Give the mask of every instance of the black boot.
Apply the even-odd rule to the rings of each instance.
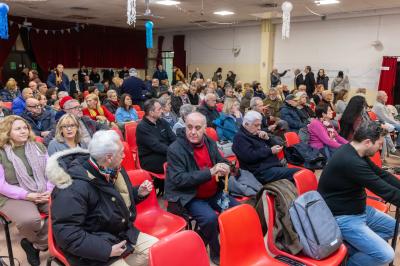
[[[27,259],[30,265],[33,266],[40,266],[39,250],[35,248],[34,247],[32,243],[30,242],[25,238],[21,240],[21,246],[25,252],[27,256]]]

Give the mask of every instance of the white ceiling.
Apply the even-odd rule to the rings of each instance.
[[[164,17],[164,19],[151,18],[156,29],[178,29],[198,27],[212,27],[222,23],[236,23],[241,24],[259,20],[259,17],[269,17],[276,18],[280,16],[282,0],[203,0],[204,14],[201,14],[202,0],[181,0],[179,7],[173,6],[163,6],[156,4],[151,0],[150,8],[155,15]],[[65,21],[123,27],[129,27],[126,23],[126,0],[21,0],[4,0],[10,7],[10,15]],[[291,0],[294,7],[291,15],[295,17],[313,16],[306,7],[321,15],[341,15],[358,16],[365,12],[375,12],[391,10],[400,10],[400,0],[341,0],[340,4],[324,6],[316,6],[313,0]],[[235,15],[223,17],[215,15],[212,13],[219,10],[229,10],[235,12]],[[138,13],[143,13],[145,9],[144,0],[137,0],[137,7]],[[141,16],[136,27],[143,28],[144,20]],[[274,8],[268,8],[263,5],[274,2],[278,6]]]

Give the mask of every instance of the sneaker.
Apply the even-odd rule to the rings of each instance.
[[[396,149],[397,150],[391,151],[390,150],[390,154],[396,157],[399,157],[400,159],[400,151]]]
[[[23,239],[22,239],[20,243],[27,256],[27,259],[30,265],[33,266],[40,266],[39,250],[35,248],[34,247],[32,243],[30,242],[25,238]]]

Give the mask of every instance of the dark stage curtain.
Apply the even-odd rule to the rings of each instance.
[[[165,37],[163,36],[158,36],[158,42],[157,46],[158,50],[157,57],[157,67],[160,64],[162,64],[162,48],[163,42]]]
[[[386,92],[388,96],[388,100],[387,103],[389,104],[393,104],[394,100],[394,96],[393,89],[395,85],[396,80],[397,68],[397,57],[384,56],[383,59],[382,63],[382,67],[388,68],[388,70],[383,70],[382,68],[379,83],[379,90],[382,90]]]
[[[186,77],[186,53],[184,45],[185,45],[185,35],[174,35],[173,38],[173,42],[174,58],[173,62],[174,66],[176,66],[181,69],[181,70],[185,75]]]
[[[11,27],[9,24],[9,36],[8,40],[6,40],[0,39],[0,66],[3,66],[7,58],[10,53],[13,46],[14,45],[19,33],[19,29],[17,23],[14,23]]]

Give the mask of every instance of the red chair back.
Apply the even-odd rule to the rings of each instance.
[[[377,115],[373,111],[369,111],[368,114],[370,118],[372,121],[376,121],[379,120]]]
[[[307,170],[302,170],[295,173],[293,176],[296,186],[298,194],[299,195],[301,195],[309,191],[317,190],[318,186],[318,183],[315,175],[312,171],[305,169]]]
[[[6,108],[11,110],[12,108],[12,102],[3,102],[3,106]]]
[[[124,154],[125,156],[121,163],[124,169],[127,171],[135,170],[136,168],[135,161],[131,150],[128,143],[127,142],[123,142],[124,148]]]
[[[162,239],[156,243],[150,248],[149,255],[149,266],[185,266],[189,264],[192,266],[209,266],[210,264],[207,252],[203,241],[198,234],[193,231],[183,231]]]
[[[206,132],[205,132],[208,137],[216,142],[219,140],[218,135],[215,129],[211,127],[207,127],[206,130]]]
[[[44,139],[42,137],[38,136],[36,136],[35,139],[36,142],[43,143],[44,141]]]
[[[131,171],[127,174],[129,174],[130,181],[133,186],[138,186],[144,182],[146,180],[153,182],[153,181],[150,175],[147,171],[141,169],[138,169]],[[145,200],[136,205],[137,211],[139,212],[143,212],[151,208],[160,208],[157,199],[155,189],[153,189]]]
[[[221,244],[220,259],[221,266],[232,266],[255,265],[284,265],[274,261],[274,259],[268,257],[264,242],[263,235],[259,218],[254,208],[247,204],[243,204],[229,209],[220,214],[218,219],[220,231],[220,242]]]
[[[143,111],[137,111],[138,117],[139,119],[143,119],[143,118],[145,114],[145,112]]]
[[[111,130],[114,130],[119,136],[121,141],[124,142],[125,141],[122,133],[120,129],[116,126],[115,126],[111,128],[113,129]]]
[[[50,198],[48,206],[48,213],[49,211],[48,218],[48,248],[50,255],[56,258],[60,261],[66,266],[69,266],[69,264],[62,252],[56,245],[53,234],[52,224],[51,213],[51,198]]]
[[[370,156],[370,160],[374,163],[379,167],[382,168],[382,162],[379,151],[377,152],[371,157]]]
[[[224,103],[217,103],[216,106],[216,108],[218,112],[222,112],[224,105]]]
[[[131,150],[134,154],[137,153],[136,134],[137,123],[135,122],[125,123],[125,139],[127,143],[128,143]]]
[[[290,147],[299,143],[300,143],[300,139],[298,135],[296,134],[298,133],[292,132],[288,132],[284,134],[286,142],[287,147]]]
[[[138,105],[132,105],[133,108],[138,112],[138,111],[142,111],[141,107]]]

